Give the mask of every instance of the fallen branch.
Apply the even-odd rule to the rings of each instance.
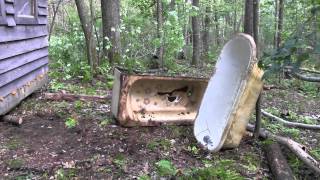
[[[320,130],[320,125],[313,125],[301,123],[294,122],[290,122],[283,119],[274,115],[263,110],[261,110],[262,114],[267,117],[271,119],[273,119],[280,122],[284,125],[290,127],[302,128],[305,129]]]
[[[7,115],[0,117],[0,121],[6,122],[14,125],[19,126],[23,123],[23,119],[20,117],[10,115]]]
[[[302,161],[311,169],[315,171],[316,173],[320,174],[320,163],[311,156],[306,152],[306,147],[296,142],[289,138],[276,135],[273,134],[266,130],[262,129],[261,129],[259,135],[260,133],[260,137],[264,139],[272,139],[285,146],[289,149]],[[254,132],[254,125],[250,124],[247,126],[247,130],[251,132]]]
[[[317,71],[305,70],[298,70],[300,69],[295,70],[292,66],[286,66],[285,69],[285,71],[291,75],[291,76],[295,78],[303,81],[314,82],[320,82],[320,76],[310,76],[304,75],[298,72],[299,71],[311,72],[315,74],[319,74],[318,73]]]
[[[264,148],[269,165],[270,168],[276,180],[289,180],[294,179],[293,173],[288,164],[287,161],[283,155],[280,147],[278,143],[276,142],[274,142],[270,144],[266,144]]]
[[[299,73],[293,71],[289,73],[294,77],[294,78],[305,81],[312,82],[320,82],[320,77],[308,76],[303,75]]]
[[[299,70],[310,73],[316,74],[320,74],[320,71],[312,70],[304,68],[300,68]]]
[[[99,96],[83,95],[71,94],[63,93],[59,92],[61,93],[44,93],[43,98],[43,99],[57,101],[63,101],[61,100],[70,101],[74,101],[78,100],[85,101],[95,101],[104,102],[109,99],[111,99],[112,96],[109,94],[106,96]]]

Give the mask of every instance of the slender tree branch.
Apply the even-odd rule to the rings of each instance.
[[[48,41],[50,41],[50,40],[52,33],[56,17],[58,11],[61,3],[63,0],[59,0],[56,7],[55,8],[54,4],[52,4],[53,12],[53,17],[52,19],[50,28],[49,33]]]
[[[294,122],[290,122],[283,119],[274,115],[263,110],[261,110],[262,114],[263,115],[271,119],[273,119],[282,123],[283,125],[291,127],[301,128],[305,129],[320,130],[320,125],[313,125],[301,123]]]
[[[320,82],[320,77],[316,77],[303,75],[294,71],[291,71],[290,73],[294,78],[305,81],[312,82]]]
[[[300,71],[302,71],[315,74],[320,74],[320,71],[312,70],[304,68],[299,68]]]
[[[309,76],[301,74],[299,71],[302,71],[315,74],[320,74],[320,72],[302,68],[295,70],[294,67],[290,66],[285,66],[284,68],[286,72],[287,72],[295,78],[301,80],[311,82],[320,82],[320,76]]]

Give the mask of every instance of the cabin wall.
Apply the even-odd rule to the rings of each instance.
[[[0,115],[3,115],[9,111],[23,100],[23,99],[42,86],[47,82],[48,62],[48,42],[47,37],[48,33],[47,26],[47,0],[0,0]]]

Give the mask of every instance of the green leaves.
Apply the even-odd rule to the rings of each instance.
[[[78,121],[75,119],[71,117],[67,118],[65,122],[65,126],[70,129],[76,127],[78,125]]]
[[[173,176],[175,175],[177,171],[175,167],[173,165],[171,161],[165,160],[160,160],[160,161],[156,163],[157,172],[158,172],[160,176]]]

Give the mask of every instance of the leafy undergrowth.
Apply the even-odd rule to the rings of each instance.
[[[0,127],[0,175],[6,179],[70,179],[104,179],[108,178],[147,179],[171,178],[182,179],[268,179],[272,178],[266,159],[262,150],[261,142],[254,142],[248,133],[244,138],[238,148],[211,154],[201,149],[193,136],[193,126],[185,126],[139,127],[129,128],[120,127],[110,115],[110,102],[103,103],[78,101],[70,102],[46,101],[37,93],[30,97],[11,113],[24,117],[24,123],[19,127],[4,123]],[[289,89],[284,86],[285,89],[275,89],[264,92],[263,108],[269,112],[279,116],[282,116],[288,120],[312,124],[320,124],[319,119],[320,111],[319,96],[306,92],[300,92],[293,88]],[[284,136],[288,136],[308,147],[313,156],[319,159],[320,155],[319,138],[319,132],[285,127],[268,119],[263,119],[263,126],[273,132]],[[101,80],[101,85],[96,93],[92,87],[72,81],[71,86],[69,82],[61,82],[61,88],[56,89],[74,93],[97,94],[102,95],[108,91],[107,80]],[[297,179],[314,179],[319,178],[309,170],[292,154],[287,149],[283,148],[289,163],[294,172]],[[50,84],[47,91],[54,91],[54,87],[58,81]]]

